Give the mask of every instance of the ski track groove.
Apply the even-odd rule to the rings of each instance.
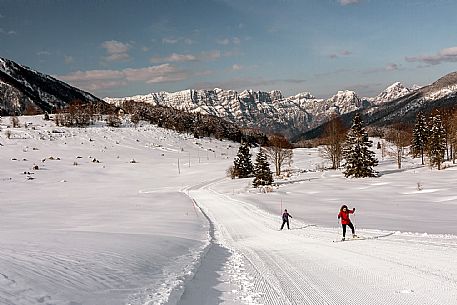
[[[199,207],[204,210],[224,239],[225,243],[242,255],[247,263],[246,269],[253,277],[255,291],[260,292],[260,304],[271,305],[287,304],[332,305],[350,304],[355,305],[371,305],[392,304],[401,305],[422,304],[457,305],[457,270],[453,269],[446,273],[445,267],[449,257],[439,257],[440,261],[430,266],[424,264],[433,260],[433,255],[443,249],[456,254],[457,244],[454,238],[444,241],[418,236],[389,235],[382,238],[369,238],[353,246],[346,243],[332,243],[337,228],[327,228],[314,226],[294,219],[294,225],[304,230],[285,230],[279,233],[280,217],[240,200],[218,192],[211,188],[223,179],[217,179],[187,189]],[[389,233],[385,231],[366,230],[364,235],[381,235]],[[302,243],[307,246],[296,249],[288,244]],[[411,249],[417,253],[418,259],[410,261]],[[227,212],[231,217],[224,217]],[[359,267],[358,262],[364,262]]]

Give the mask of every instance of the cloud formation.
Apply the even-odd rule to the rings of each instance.
[[[341,50],[341,51],[334,53],[333,53],[328,56],[332,59],[336,59],[337,58],[350,56],[352,53],[351,51],[347,50]]]
[[[65,75],[56,76],[56,78],[69,82],[78,87],[91,91],[114,88],[127,85],[132,82],[143,82],[147,84],[163,83],[179,81],[188,78],[189,75],[184,71],[180,70],[169,64],[161,64],[163,65],[152,66],[141,68],[128,68],[120,70],[98,70],[78,71]]]
[[[150,57],[150,62],[153,63],[157,63],[176,62],[185,62],[196,61],[198,60],[196,56],[191,54],[181,54],[173,53],[168,56],[161,57],[159,56],[155,56],[151,58]]]
[[[235,37],[231,38],[226,38],[217,40],[216,42],[221,45],[228,45],[232,43],[233,44],[237,45],[241,43],[241,39],[238,37]]]
[[[174,63],[181,62],[204,61],[211,61],[216,60],[222,57],[226,57],[233,56],[237,53],[233,52],[222,52],[219,50],[208,51],[202,52],[198,54],[183,54],[173,53],[169,55],[165,56],[154,56],[149,59],[150,62],[155,64],[162,63]]]
[[[362,1],[360,0],[338,0],[339,3],[344,6],[354,4],[356,4]]]
[[[70,64],[74,63],[74,59],[73,57],[68,55],[64,55],[64,60],[65,64]]]
[[[130,57],[127,51],[131,48],[130,44],[114,40],[109,40],[111,41],[106,41],[101,44],[102,48],[104,48],[105,49],[107,54],[104,58],[104,60],[109,61],[125,61],[130,59]]]
[[[265,90],[265,87],[274,87],[280,84],[301,84],[307,81],[303,79],[273,79],[267,80],[263,79],[241,78],[234,78],[228,80],[217,82],[201,82],[194,85],[195,88],[206,89],[210,90],[216,88],[221,88],[235,90],[244,90],[248,89],[261,90]]]
[[[193,39],[181,37],[177,38],[173,37],[165,37],[163,38],[162,39],[162,43],[165,44],[176,44],[180,42],[182,42],[185,44],[190,45],[194,43]]]
[[[457,62],[457,46],[453,47],[447,48],[440,50],[437,54],[431,55],[424,55],[409,57],[405,57],[405,60],[409,62],[421,62],[430,65],[436,65],[440,64],[444,62]]]
[[[6,30],[2,28],[0,28],[0,34],[10,35],[14,35],[18,33],[17,32],[13,30]]]
[[[231,70],[236,71],[242,70],[244,67],[242,65],[238,64],[234,64],[233,66],[232,64]]]

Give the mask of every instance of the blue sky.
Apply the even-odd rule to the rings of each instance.
[[[0,55],[56,77],[99,96],[127,96],[159,91],[176,91],[190,88],[203,89],[221,88],[228,89],[281,90],[285,96],[307,91],[318,97],[328,97],[343,89],[355,90],[360,96],[374,96],[396,80],[410,86],[414,84],[425,85],[448,73],[457,70],[457,1],[451,0],[195,0],[27,0],[0,0]]]

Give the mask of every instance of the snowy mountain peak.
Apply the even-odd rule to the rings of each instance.
[[[392,101],[405,95],[415,90],[411,89],[410,89],[406,87],[401,83],[399,82],[395,82],[383,91],[371,101],[374,105],[378,105],[384,103]]]
[[[302,92],[290,98],[297,99],[316,99],[315,95],[314,97],[310,92]]]

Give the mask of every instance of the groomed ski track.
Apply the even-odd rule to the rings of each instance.
[[[232,254],[243,257],[244,268],[234,271],[247,273],[243,281],[235,282],[240,286],[238,304],[263,304],[267,305],[300,304],[349,304],[353,305],[400,304],[457,305],[457,237],[450,235],[395,234],[384,238],[362,240],[356,243],[332,243],[341,234],[337,228],[324,228],[292,219],[292,229],[279,231],[280,216],[270,214],[248,203],[239,201],[216,191],[217,181],[206,185],[201,184],[188,190],[189,195],[210,219],[215,228],[218,243],[231,250]],[[364,236],[382,235],[388,233],[384,231],[360,230],[357,232]],[[226,266],[225,273],[231,266]]]

